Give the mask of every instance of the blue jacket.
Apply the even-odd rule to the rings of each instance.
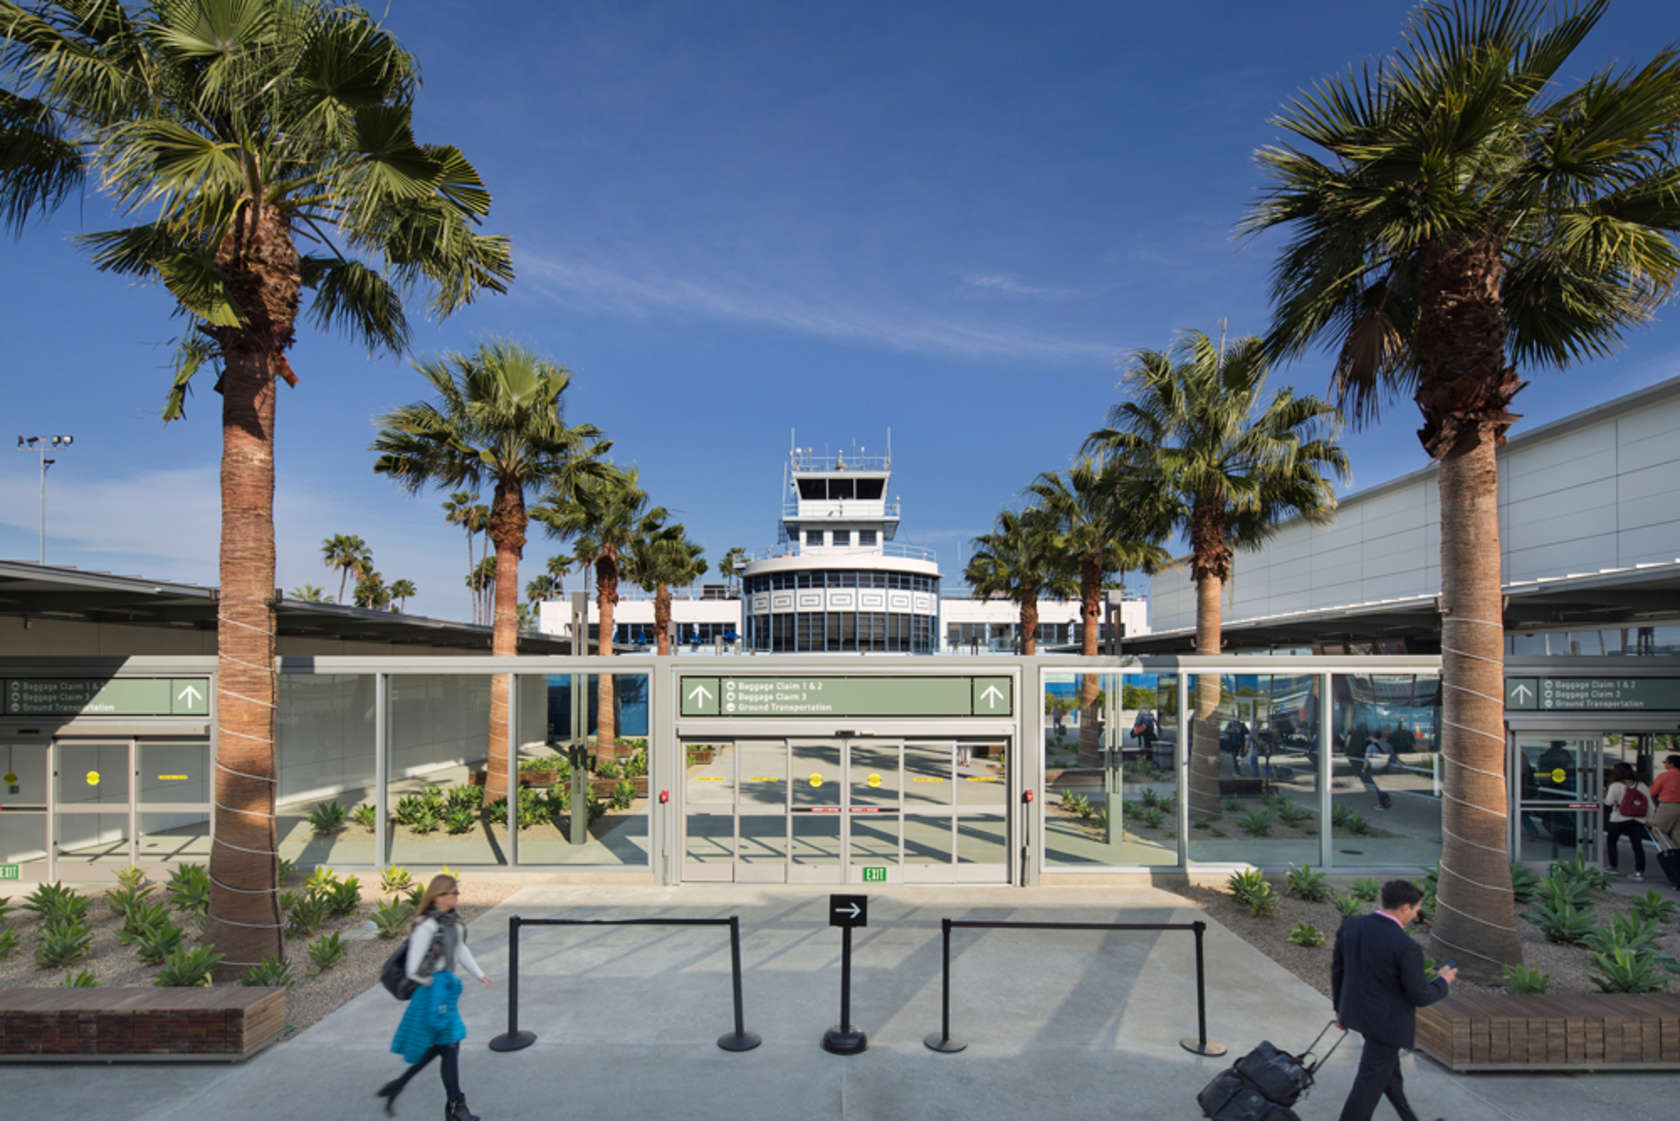
[[[1443,978],[1425,979],[1421,947],[1394,921],[1384,914],[1374,913],[1346,918],[1336,934],[1332,968],[1332,999],[1341,1025],[1370,1039],[1401,1048],[1413,1047],[1415,1039],[1415,1009],[1438,1001],[1448,995],[1448,984]]]

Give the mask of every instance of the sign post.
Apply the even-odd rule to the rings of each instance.
[[[853,927],[867,927],[867,895],[831,894],[829,898],[830,925],[839,927],[843,930],[840,1025],[825,1032],[822,1042],[823,1048],[831,1053],[845,1055],[861,1053],[868,1047],[865,1033],[852,1027],[850,1023],[850,992],[852,933]]]

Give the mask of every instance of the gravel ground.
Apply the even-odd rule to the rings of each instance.
[[[1275,915],[1257,919],[1221,889],[1204,886],[1188,887],[1181,893],[1223,925],[1328,997],[1330,989],[1331,947],[1341,918],[1332,903],[1311,903],[1283,895],[1283,876],[1268,877],[1281,903]],[[1590,980],[1591,952],[1585,948],[1547,943],[1536,926],[1518,917],[1525,966],[1551,976],[1548,993],[1595,993],[1601,990]],[[1594,921],[1599,924],[1607,923],[1613,914],[1627,913],[1636,897],[1652,886],[1671,901],[1675,894],[1666,886],[1649,880],[1643,884],[1617,880],[1611,893],[1594,893]],[[1288,934],[1301,922],[1311,923],[1324,934],[1324,945],[1312,949],[1288,942]],[[1668,933],[1658,942],[1665,952],[1680,959],[1680,912],[1666,924]],[[1487,986],[1461,979],[1454,991],[1504,993],[1504,986]],[[1428,953],[1428,925],[1416,924],[1408,929]],[[1341,892],[1352,879],[1337,879],[1333,883]],[[1680,984],[1680,979],[1671,978],[1670,991]]]
[[[385,939],[349,940],[351,932],[364,925],[376,905],[385,900],[376,884],[362,883],[362,903],[357,913],[330,920],[321,927],[320,934],[340,933],[347,938],[346,954],[339,964],[320,974],[315,973],[307,951],[307,939],[286,939],[286,953],[297,979],[287,995],[287,1036],[301,1031],[378,983],[379,968],[396,943]],[[90,956],[69,967],[71,972],[91,971],[102,986],[149,986],[157,969],[140,961],[133,946],[123,946],[116,940],[121,921],[111,913],[100,892],[82,892],[92,900],[88,915],[95,932]],[[0,963],[0,988],[57,986],[65,979],[65,969],[41,970],[33,958],[43,924],[21,908],[23,892],[12,894],[9,909],[0,920],[0,929],[8,927],[18,933],[18,948]],[[468,922],[517,890],[515,883],[462,881],[459,911]],[[194,944],[195,925],[187,921],[189,944]],[[299,882],[288,882],[287,890],[302,891]]]

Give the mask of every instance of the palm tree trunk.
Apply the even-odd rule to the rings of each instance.
[[[283,350],[291,339],[298,298],[297,255],[288,235],[271,210],[246,210],[218,252],[218,266],[247,320],[241,327],[223,329],[218,336],[224,359],[217,663],[213,841],[209,865],[212,889],[203,938],[223,956],[215,971],[218,980],[239,977],[265,957],[285,955],[277,897],[278,863],[275,811],[276,764],[274,743],[277,690],[273,664],[275,644],[274,443],[276,376],[293,379]]]
[[[340,563],[341,575],[341,585],[337,600],[337,604],[342,604],[344,593],[349,572],[349,568]]]
[[[614,607],[618,599],[617,592],[618,575],[615,555],[606,551],[596,561],[597,604],[599,618],[597,651],[603,658],[613,654]],[[616,754],[616,735],[613,682],[611,672],[604,672],[597,675],[597,755],[611,760]]]
[[[472,622],[476,624],[478,620],[477,594],[476,589],[471,583],[471,579],[474,569],[472,534],[468,529],[467,536],[469,563],[467,571]]]
[[[668,584],[660,583],[656,588],[654,605],[657,646],[657,655],[666,656],[672,652],[669,631],[671,615],[671,596]]]
[[[526,518],[522,491],[517,483],[498,481],[491,520],[486,532],[487,542],[493,542],[496,550],[496,573],[493,586],[494,601],[492,647],[492,656],[514,656],[517,652],[518,566],[525,540]],[[510,713],[509,709],[510,675],[497,674],[492,677],[489,724],[486,802],[493,802],[506,796],[508,778]]]
[[[1193,816],[1216,817],[1221,813],[1219,738],[1217,712],[1220,700],[1220,679],[1217,673],[1200,672],[1195,678],[1195,698],[1190,727],[1190,744],[1189,807]],[[1220,652],[1223,580],[1209,572],[1197,580],[1197,606],[1196,651],[1197,655],[1216,655]]]
[[[1099,562],[1087,557],[1081,561],[1081,612],[1083,623],[1081,654],[1095,657],[1099,651],[1098,633],[1100,616],[1101,572]],[[1097,700],[1099,689],[1099,675],[1087,674],[1082,677],[1080,734],[1078,761],[1081,766],[1092,767],[1100,765],[1101,742]]]
[[[1019,610],[1019,624],[1022,634],[1022,653],[1028,656],[1036,654],[1036,633],[1039,622],[1038,599],[1036,594],[1029,594],[1020,601]]]

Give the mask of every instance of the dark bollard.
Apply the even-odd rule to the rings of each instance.
[[[516,1051],[530,1046],[537,1039],[534,1032],[518,1030],[519,929],[522,921],[518,914],[509,917],[508,952],[508,1024],[506,1032],[491,1039],[489,1045],[491,1050],[499,1052]]]
[[[942,977],[942,1024],[940,1032],[930,1034],[924,1038],[924,1043],[929,1049],[942,1053],[956,1053],[966,1049],[966,1043],[953,1039],[950,1035],[950,945],[952,920],[945,918],[942,922],[943,958]]]
[[[1181,1038],[1180,1046],[1191,1053],[1211,1057],[1221,1056],[1227,1053],[1227,1047],[1207,1039],[1204,972],[1204,938],[1207,927],[1206,921],[1197,920],[1192,925],[1195,943],[1197,1016],[1198,1020],[1198,1035],[1197,1039]]]
[[[732,1052],[741,1052],[756,1048],[761,1042],[760,1035],[744,1030],[741,953],[738,915],[729,918],[731,946],[734,1019],[734,1031],[719,1037],[717,1043],[720,1048]]]

